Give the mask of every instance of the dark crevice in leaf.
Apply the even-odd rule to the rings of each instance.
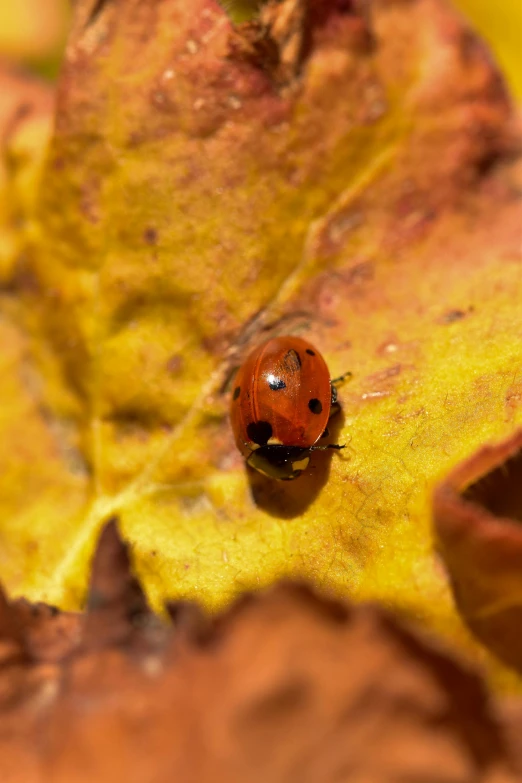
[[[463,498],[483,507],[494,516],[506,517],[522,523],[522,451],[516,454],[469,486],[463,493]]]
[[[230,54],[234,59],[243,60],[266,72],[273,81],[281,87],[288,85],[300,77],[303,67],[313,50],[314,31],[324,27],[332,17],[336,17],[338,21],[348,15],[354,19],[353,42],[357,49],[370,52],[374,44],[369,15],[365,6],[355,0],[317,0],[310,2],[303,0],[268,0],[260,5],[259,12],[237,27],[230,39]]]
[[[88,16],[83,29],[87,29],[95,24],[104,9],[110,0],[95,0],[94,4]]]

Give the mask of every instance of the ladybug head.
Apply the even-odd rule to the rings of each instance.
[[[247,464],[259,472],[270,478],[281,480],[290,480],[296,478],[307,468],[310,458],[310,449],[306,448],[278,445],[265,445],[252,451],[247,460]]]

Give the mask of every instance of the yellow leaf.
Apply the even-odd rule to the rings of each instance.
[[[439,0],[373,3],[369,15],[337,0],[313,4],[307,18],[298,2],[266,5],[262,22],[233,29],[218,3],[134,0],[131,4],[79,2],[59,89],[56,129],[40,195],[38,221],[29,236],[27,261],[15,287],[18,306],[6,326],[16,345],[10,364],[12,381],[1,389],[4,501],[1,535],[6,554],[2,575],[11,590],[71,608],[84,600],[87,561],[102,522],[117,511],[150,598],[157,607],[166,596],[194,596],[214,608],[242,589],[265,584],[282,575],[305,577],[350,598],[378,598],[453,638],[489,661],[470,641],[453,606],[445,576],[434,555],[430,531],[430,493],[434,480],[487,440],[509,433],[522,418],[520,408],[505,404],[508,392],[520,371],[520,184],[513,157],[512,111],[503,84],[484,47]],[[333,434],[350,448],[332,458],[315,456],[308,471],[294,482],[273,483],[246,472],[228,424],[229,385],[235,366],[266,335],[300,333],[320,348],[334,376],[351,369],[355,378],[340,393],[343,410]],[[508,674],[488,662],[499,683],[513,688]]]

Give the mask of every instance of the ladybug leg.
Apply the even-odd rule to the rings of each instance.
[[[332,385],[331,388],[331,404],[329,418],[330,418],[340,412],[341,407],[337,399],[337,388]]]
[[[341,384],[348,378],[352,377],[352,373],[349,371],[342,375],[330,381],[331,385],[331,397],[330,418],[340,412],[340,406],[337,400],[338,396],[337,386]]]
[[[310,452],[311,451],[316,450],[326,450],[330,449],[339,450],[346,448],[346,446],[345,445],[333,444],[327,444],[329,445],[321,446],[313,446],[309,447]]]

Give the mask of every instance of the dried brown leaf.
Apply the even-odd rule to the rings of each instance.
[[[513,700],[506,705],[491,698],[480,674],[426,637],[420,636],[377,605],[353,606],[321,597],[302,584],[282,583],[260,594],[244,596],[222,615],[207,617],[195,604],[172,605],[173,628],[160,622],[135,624],[136,594],[126,552],[114,520],[103,530],[95,556],[92,583],[107,599],[84,615],[62,614],[20,601],[11,607],[32,649],[32,658],[0,667],[0,696],[9,682],[8,696],[0,702],[0,779],[5,783],[103,783],[124,780],[128,783],[220,783],[329,783],[370,781],[374,783],[515,783],[518,777],[520,705]],[[61,654],[56,658],[56,629],[61,617]],[[89,626],[88,645],[80,641],[79,628]],[[111,614],[118,632],[112,640],[107,633]],[[119,633],[125,624],[133,633]],[[98,612],[104,622],[92,622]]]
[[[522,431],[518,430],[513,436],[498,444],[484,447],[454,470],[436,490],[434,500],[434,518],[442,555],[449,572],[456,602],[465,620],[482,642],[505,662],[522,672]]]

